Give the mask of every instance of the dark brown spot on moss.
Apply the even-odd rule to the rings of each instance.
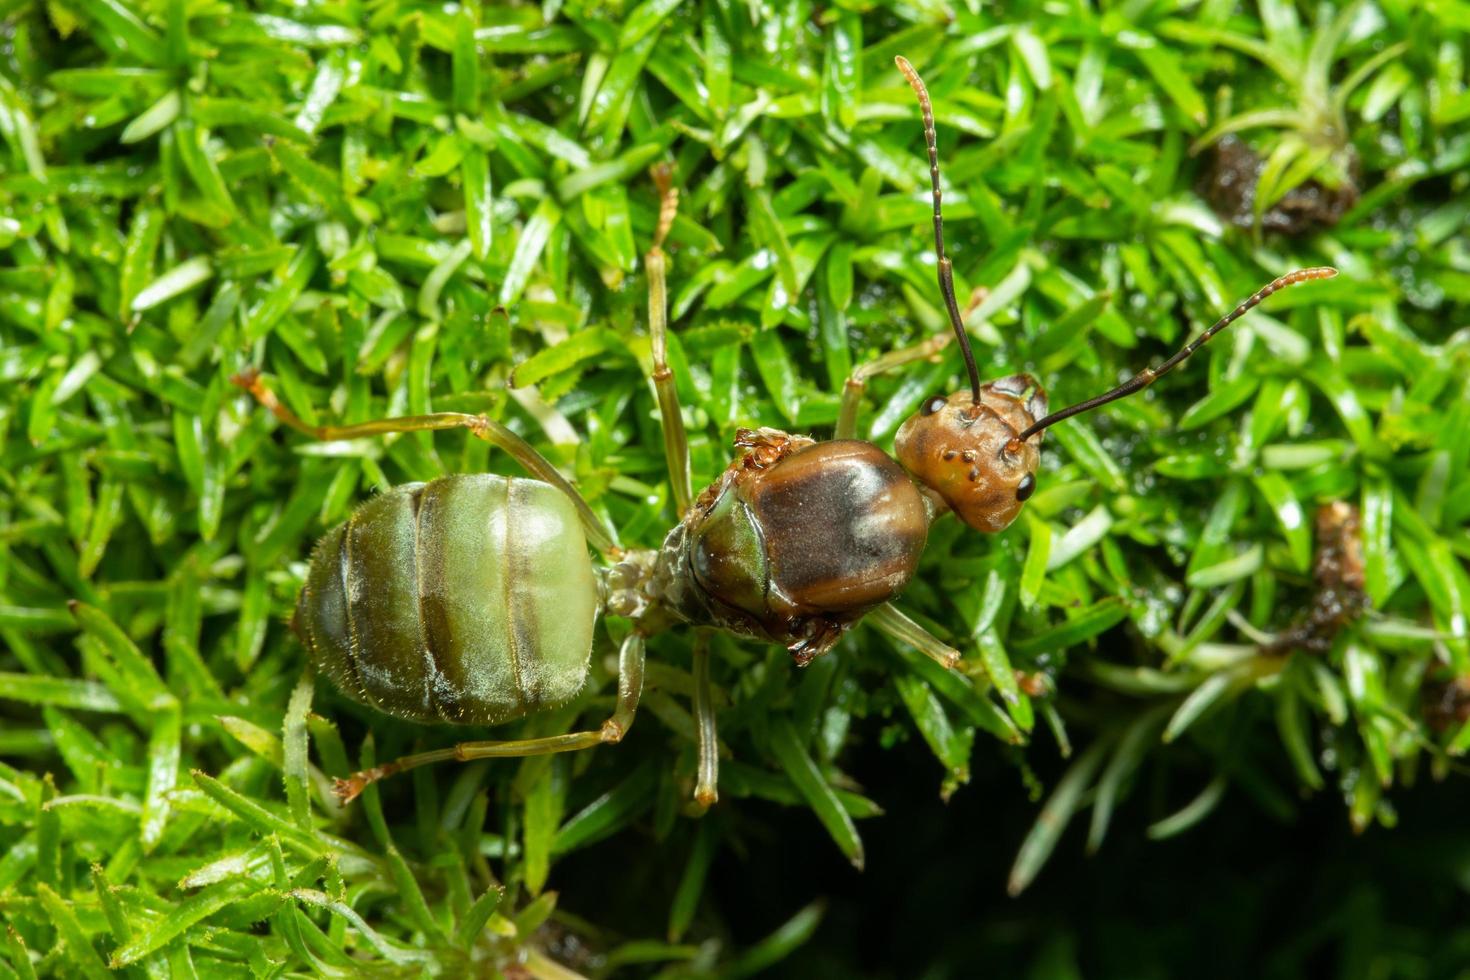
[[[1253,228],[1256,222],[1255,207],[1256,188],[1267,162],[1246,142],[1235,135],[1226,135],[1211,148],[1212,157],[1200,180],[1198,189],[1220,217],[1241,228]],[[1358,159],[1350,146],[1342,151],[1344,182],[1338,187],[1329,187],[1315,179],[1306,181],[1290,190],[1260,215],[1262,229],[1292,235],[1299,235],[1334,226],[1360,197],[1357,183]]]

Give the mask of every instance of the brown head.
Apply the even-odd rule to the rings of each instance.
[[[926,399],[920,410],[901,426],[894,443],[898,459],[914,478],[938,494],[962,522],[981,532],[1000,532],[1012,522],[1035,489],[1041,437],[1023,441],[1018,436],[1047,412],[1047,395],[1031,377],[1023,374],[999,379],[981,386],[978,403],[970,390]]]
[[[1049,415],[1046,392],[1028,374],[1011,375],[982,385],[957,304],[951,264],[944,251],[939,168],[932,108],[924,84],[907,60],[899,56],[896,63],[918,97],[922,112],[933,187],[935,243],[940,290],[968,373],[970,388],[948,396],[936,395],[925,400],[919,411],[904,423],[896,436],[896,456],[912,477],[938,495],[967,526],[994,534],[1010,525],[1035,490],[1042,432],[1053,424],[1142,390],[1204,345],[1213,336],[1277,290],[1302,282],[1336,276],[1335,269],[1323,267],[1294,271],[1267,284],[1156,368],[1148,368],[1115,389]]]

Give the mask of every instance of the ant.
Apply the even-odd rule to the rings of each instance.
[[[834,439],[822,441],[769,428],[738,430],[735,460],[695,498],[686,437],[667,351],[666,264],[662,246],[677,211],[678,194],[665,168],[655,172],[662,202],[647,267],[654,384],[661,415],[667,463],[680,520],[657,550],[623,550],[571,483],[516,433],[484,415],[441,413],[330,426],[308,426],[277,400],[252,370],[233,379],[286,424],[319,440],[346,440],[391,433],[462,428],[512,455],[532,476],[452,475],[393,488],[364,504],[317,544],[292,622],[313,663],[348,696],[396,717],[422,723],[497,725],[566,704],[587,684],[595,623],[604,612],[633,621],[620,649],[617,707],[599,728],[547,737],[471,743],[410,755],[337,781],[336,793],[345,804],[375,780],[428,763],[556,753],[619,742],[632,724],[642,688],[646,636],[678,625],[705,627],[788,647],[799,666],[830,650],[846,630],[867,615],[878,628],[953,669],[960,655],[890,604],[915,575],[931,524],[949,513],[978,532],[1005,530],[1035,491],[1043,431],[1058,422],[1136,393],[1165,375],[1229,325],[1279,289],[1337,275],[1330,267],[1291,272],[1261,288],[1163,363],[1096,397],[1049,414],[1046,391],[1027,373],[982,383],[956,300],[951,261],[945,254],[936,132],[929,93],[908,60],[895,60],[919,100],[930,166],[939,288],[968,375],[968,388],[927,398],[897,432],[894,458],[875,444],[855,438],[857,410],[866,377],[933,355],[935,341],[894,352],[855,372],[844,389]],[[715,802],[717,757],[707,651],[697,642],[694,667],[700,747],[695,799],[703,807]],[[595,566],[588,545],[610,560]]]

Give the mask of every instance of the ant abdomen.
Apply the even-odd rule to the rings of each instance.
[[[316,668],[351,698],[399,718],[424,723],[497,724],[570,701],[585,685],[598,604],[593,568],[576,511],[565,494],[539,481],[476,473],[396,487],[368,501],[323,538],[315,550],[293,623]]]

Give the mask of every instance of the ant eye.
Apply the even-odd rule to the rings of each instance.
[[[936,395],[926,400],[923,404],[921,410],[924,415],[931,415],[936,413],[942,409],[947,403],[947,398],[940,395]]]
[[[1018,502],[1024,502],[1032,496],[1036,487],[1036,482],[1033,474],[1027,473],[1016,487],[1016,498]]]

